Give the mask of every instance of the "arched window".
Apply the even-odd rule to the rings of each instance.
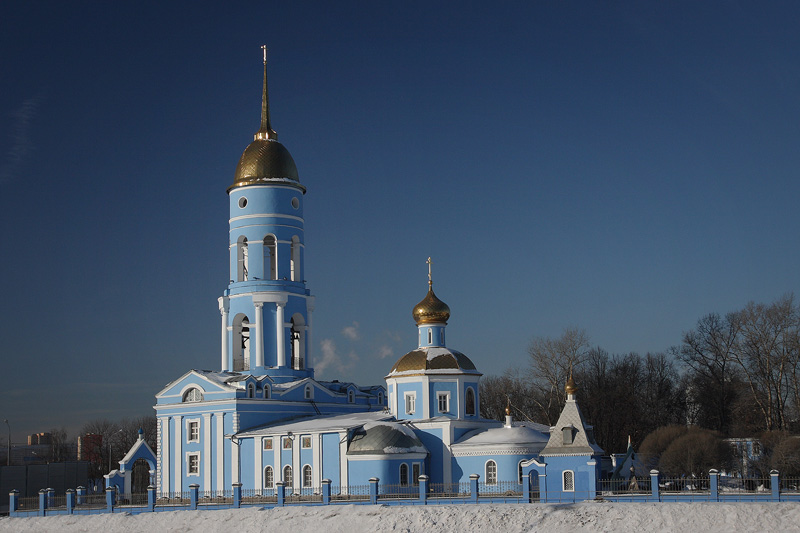
[[[270,489],[273,488],[274,482],[274,475],[272,466],[267,466],[264,470],[264,488]]]
[[[574,481],[574,472],[570,470],[567,470],[562,472],[563,491],[567,492],[571,492],[575,490]]]
[[[493,460],[489,460],[486,464],[485,469],[485,483],[488,485],[497,485],[497,465]]]
[[[250,339],[249,320],[247,316],[243,314],[239,314],[234,317],[232,332],[233,334],[232,344],[233,358],[233,371],[238,371],[249,370],[250,366]]]
[[[399,469],[399,480],[401,486],[407,486],[409,482],[408,475],[409,474],[408,469],[408,465],[402,462]]]
[[[428,328],[427,334],[428,336],[428,344],[432,344],[433,340],[433,332],[432,328]]]
[[[255,386],[252,382],[247,385],[247,397],[250,398],[254,398],[255,396]]]
[[[304,488],[308,488],[312,487],[312,467],[309,465],[305,465],[303,468],[303,474],[302,485]]]
[[[440,344],[441,346],[445,346],[445,333],[443,327],[440,331]]]
[[[469,386],[466,391],[465,398],[465,411],[466,415],[470,416],[474,416],[476,414],[475,397],[474,390]]]
[[[249,266],[247,237],[240,236],[237,241],[237,281],[246,281],[248,278],[248,270]]]
[[[306,385],[305,389],[304,394],[305,399],[313,399],[313,389],[311,385]]]
[[[382,392],[379,392],[378,395],[378,403],[381,405],[385,404],[384,403],[384,396]]]
[[[518,464],[518,483],[521,484],[523,483],[523,471],[522,462],[521,460]]]
[[[355,395],[353,390],[350,390],[348,393],[348,402],[350,403],[354,403],[355,399]]]
[[[293,488],[292,468],[290,465],[286,465],[283,470],[283,481],[286,488]]]
[[[264,384],[263,392],[263,396],[265,399],[269,399],[270,397],[270,387],[268,384]]]
[[[291,281],[301,281],[300,276],[300,246],[299,239],[296,235],[292,237],[291,246],[290,267],[291,277]]]
[[[201,391],[197,388],[191,388],[185,392],[182,399],[183,402],[197,402],[203,400],[203,395]]]
[[[267,235],[264,239],[263,243],[264,265],[264,279],[274,280],[278,280],[277,253],[277,241],[274,235]]]

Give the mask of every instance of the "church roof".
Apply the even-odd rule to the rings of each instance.
[[[274,435],[284,435],[290,432],[294,434],[313,432],[328,432],[340,430],[348,430],[369,423],[393,419],[392,415],[382,411],[373,411],[371,412],[362,412],[339,415],[324,415],[303,417],[262,426],[238,433],[237,436],[242,437]]]
[[[413,431],[406,426],[395,422],[384,421],[365,424],[362,428],[356,430],[353,435],[347,451],[347,455],[385,455],[411,453],[428,453],[427,449]]]
[[[533,423],[525,423],[506,427],[498,427],[487,429],[481,428],[469,432],[453,444],[453,448],[478,446],[533,447],[543,448],[548,441],[546,431],[550,430],[547,426]]]
[[[406,354],[399,359],[392,368],[388,377],[392,377],[400,375],[433,374],[440,373],[447,374],[455,372],[475,374],[480,375],[472,361],[463,353],[443,347],[421,347]]]
[[[541,452],[541,456],[554,455],[597,455],[605,453],[594,440],[592,426],[586,424],[577,402],[573,399],[568,399],[555,426],[551,427],[550,435],[547,446]],[[572,436],[571,442],[564,443],[564,429],[569,429]]]

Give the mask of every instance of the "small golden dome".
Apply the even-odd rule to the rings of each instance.
[[[449,306],[438,298],[430,287],[426,297],[416,305],[413,310],[412,315],[417,325],[433,323],[446,323],[450,317],[450,311]]]
[[[434,373],[451,372],[460,372],[477,373],[476,367],[473,362],[463,353],[445,348],[421,348],[407,353],[398,360],[392,368],[389,375],[400,373],[425,373],[430,370]]]
[[[566,384],[565,391],[567,395],[575,395],[578,390],[571,373]]]

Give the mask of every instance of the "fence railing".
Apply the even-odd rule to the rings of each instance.
[[[683,501],[687,502],[742,501],[800,501],[800,478],[780,478],[777,472],[772,472],[769,477],[743,478],[723,476],[713,470],[706,476],[667,477],[653,471],[647,476],[624,479],[601,479],[586,485],[565,490],[557,476],[556,486],[549,486],[544,477],[529,476],[520,481],[479,482],[479,476],[472,475],[469,482],[430,483],[427,476],[420,476],[417,484],[382,484],[375,477],[366,485],[333,485],[325,479],[319,487],[292,488],[277,482],[271,489],[243,489],[240,484],[234,484],[232,490],[199,491],[199,485],[191,485],[188,491],[157,493],[155,487],[149,487],[147,493],[121,494],[110,488],[103,494],[88,494],[85,488],[57,495],[52,489],[40,491],[38,497],[20,497],[17,491],[9,493],[9,512],[11,516],[21,516],[93,512],[112,512],[115,507],[133,513],[153,511],[159,508],[187,509],[239,507],[243,506],[326,505],[347,503],[396,505],[400,504],[431,505],[450,503],[479,503],[576,502],[599,499],[622,502],[631,501]]]

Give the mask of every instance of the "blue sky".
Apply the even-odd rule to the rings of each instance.
[[[90,418],[136,416],[150,412],[155,392],[190,368],[219,368],[219,315],[216,300],[227,284],[227,189],[239,157],[259,126],[262,45],[270,47],[270,91],[273,126],[296,161],[306,195],[306,276],[316,300],[314,340],[320,378],[380,384],[396,358],[417,346],[411,308],[426,294],[426,257],[433,256],[435,292],[452,308],[447,344],[469,355],[486,375],[525,365],[528,343],[535,336],[557,336],[570,325],[586,329],[592,343],[613,353],[665,351],[706,312],[730,312],[752,301],[768,302],[797,289],[800,110],[800,4],[793,2],[489,2],[247,2],[228,6],[199,2],[7,2],[0,6],[0,272],[5,300],[0,311],[0,418],[9,418],[17,442],[26,434],[63,425],[73,431]]]

